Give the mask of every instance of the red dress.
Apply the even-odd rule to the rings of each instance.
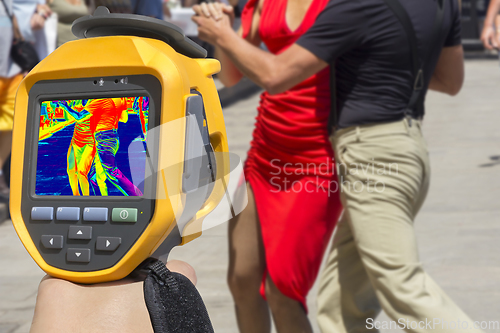
[[[267,270],[263,282],[268,273],[275,284],[283,294],[302,303],[306,310],[306,297],[318,274],[322,258],[342,209],[340,202],[332,148],[327,135],[327,121],[330,109],[329,69],[327,68],[285,92],[271,96],[265,91],[261,96],[253,137],[245,166],[245,176],[254,193],[264,244]],[[258,32],[262,41],[273,54],[279,54],[293,44],[314,22],[329,0],[313,0],[300,26],[294,32],[289,29],[285,16],[287,0],[264,0]],[[242,14],[243,37],[249,34],[252,22],[253,12],[259,0],[249,0]],[[261,287],[261,295],[265,297],[264,282]]]

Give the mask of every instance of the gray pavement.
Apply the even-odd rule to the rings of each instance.
[[[429,146],[432,168],[432,178],[429,196],[416,222],[416,227],[422,261],[428,272],[456,302],[476,321],[500,321],[500,189],[500,100],[497,92],[500,85],[500,70],[496,61],[470,60],[466,64],[466,83],[461,93],[454,98],[435,93],[428,94],[427,115],[424,125],[424,130]],[[18,239],[10,222],[0,224],[0,333],[28,333],[34,307],[38,283],[44,275],[29,256]],[[204,232],[201,238],[173,250],[171,257],[189,262],[196,269],[198,276],[198,287],[206,303],[217,333],[237,332],[232,300],[226,285],[227,249],[227,223]],[[259,96],[255,95],[225,108],[226,125],[232,151],[244,158],[249,145]],[[310,315],[314,324],[316,285],[309,296]],[[485,331],[500,333],[499,327]],[[389,320],[382,313],[378,320]],[[390,333],[397,330],[381,330]]]

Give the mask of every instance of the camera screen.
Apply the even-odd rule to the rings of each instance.
[[[144,96],[110,98],[59,100],[42,101],[39,128],[35,194],[42,196],[142,196],[144,191],[144,182],[146,163],[146,135],[148,128],[149,98]]]

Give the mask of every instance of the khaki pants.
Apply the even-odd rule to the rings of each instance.
[[[382,308],[400,328],[410,332],[460,332],[456,325],[468,326],[467,332],[482,332],[472,328],[474,324],[453,302],[425,272],[419,259],[413,222],[428,192],[430,171],[427,147],[421,133],[420,122],[412,120],[412,127],[406,119],[392,123],[354,127],[338,130],[332,138],[339,172],[339,181],[342,186],[342,200],[345,210],[343,221],[339,223],[327,264],[321,280],[318,298],[318,320],[322,333],[365,332],[372,328],[377,315]],[[397,328],[394,322],[390,328]]]

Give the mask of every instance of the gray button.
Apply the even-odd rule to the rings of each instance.
[[[92,227],[90,226],[70,226],[69,228],[68,237],[69,239],[80,240],[88,240],[92,239]]]
[[[108,208],[87,207],[84,208],[83,216],[83,220],[85,221],[102,222],[106,222],[108,219]]]
[[[69,248],[67,253],[67,257],[66,257],[68,262],[81,262],[86,263],[90,262],[90,249]]]
[[[53,220],[54,213],[53,215],[54,208],[52,207],[33,207],[31,211],[31,218],[32,220],[41,221],[49,221]]]
[[[63,239],[64,239],[62,235],[42,235],[41,237],[41,241],[44,247],[48,249],[62,249],[63,247]]]
[[[114,251],[118,248],[121,243],[121,238],[119,237],[97,237],[96,246],[96,250],[107,251]]]
[[[78,207],[58,207],[57,210],[56,216],[57,220],[64,221],[79,221],[80,217],[80,208]]]

